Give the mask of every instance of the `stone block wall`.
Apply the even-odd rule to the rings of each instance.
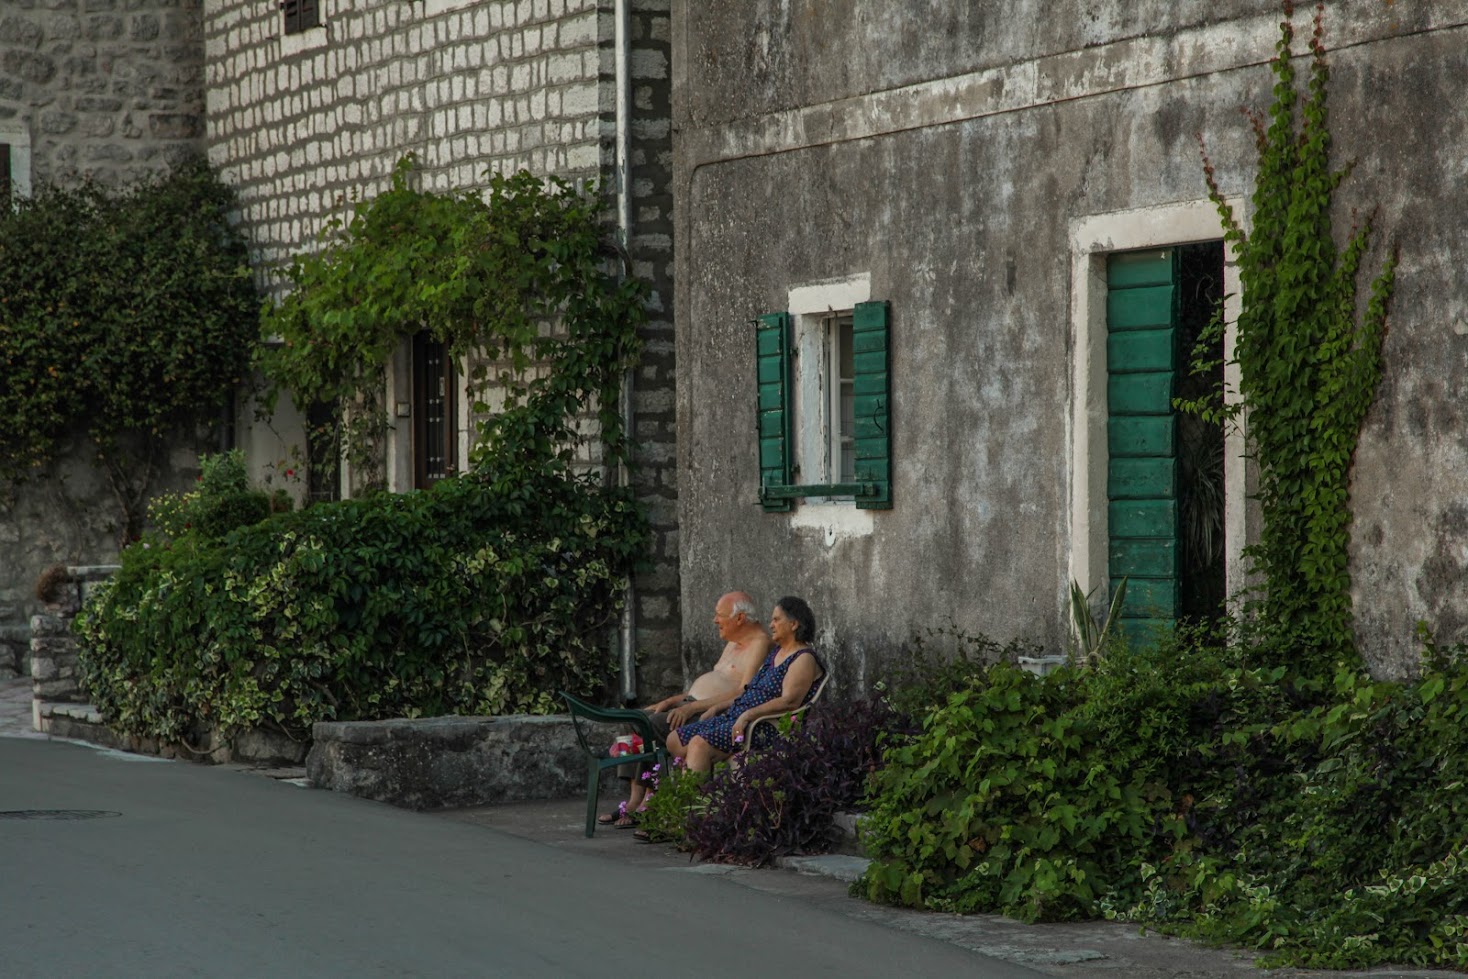
[[[518,715],[502,717],[446,717],[355,722],[319,722],[313,726],[312,746],[306,761],[307,775],[313,785],[411,809],[428,810],[538,799],[576,798],[586,792],[588,765],[569,716]],[[609,725],[590,725],[601,742],[610,743],[617,732]],[[616,778],[606,773],[602,788],[613,789]]]
[[[593,177],[603,172],[606,117],[614,108],[612,89],[601,81],[611,70],[611,23],[595,0],[385,3],[322,2],[324,26],[286,36],[278,5],[242,0],[211,3],[205,15],[209,154],[237,189],[259,267],[269,270],[310,246],[328,218],[343,214],[343,204],[384,190],[396,161],[408,151],[418,154],[423,189],[444,191],[482,186],[485,170]]]
[[[181,157],[203,151],[203,20],[200,3],[175,0],[8,0],[0,5],[0,142],[9,146],[13,187],[22,194],[50,185],[69,186],[87,178],[108,186],[125,185],[162,170]],[[32,614],[50,615],[32,592],[37,577],[48,566],[115,559],[119,521],[113,492],[93,463],[93,447],[77,439],[61,451],[52,467],[22,485],[0,489],[0,677],[28,675]],[[158,478],[157,490],[187,484],[197,470],[196,447],[183,437]]]
[[[0,140],[27,147],[32,168],[27,182],[68,185],[88,176],[106,184],[124,184],[203,148],[203,58],[201,5],[170,0],[21,0],[0,5]]]
[[[77,641],[71,630],[72,623],[95,587],[116,572],[116,566],[80,566],[66,568],[66,579],[53,587],[43,610],[31,617],[30,664],[34,701],[52,704],[83,704],[87,699],[81,690]]]
[[[322,0],[322,27],[286,36],[278,5],[242,0],[208,4],[204,17],[209,156],[239,195],[242,219],[264,287],[281,287],[272,270],[313,245],[325,222],[386,188],[395,163],[408,151],[418,155],[420,187],[438,191],[484,187],[486,171],[556,174],[574,180],[597,178],[610,190],[616,161],[615,18],[611,0],[442,0],[365,4]],[[669,0],[633,0],[630,7],[633,225],[628,248],[632,271],[654,287],[643,362],[635,380],[634,435],[641,444],[634,478],[655,528],[654,565],[637,583],[637,646],[644,659],[642,689],[659,692],[682,683],[679,652],[674,405]]]

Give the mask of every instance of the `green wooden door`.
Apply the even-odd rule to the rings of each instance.
[[[1133,639],[1144,638],[1159,625],[1171,625],[1178,615],[1180,570],[1178,502],[1177,423],[1172,403],[1177,361],[1179,297],[1177,249],[1114,254],[1108,259],[1107,348],[1108,384],[1108,471],[1109,575],[1113,591],[1124,577],[1128,582],[1121,627]]]

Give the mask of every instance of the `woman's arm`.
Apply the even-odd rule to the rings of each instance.
[[[733,689],[724,694],[713,696],[687,705],[669,716],[670,724],[675,727],[687,722],[695,717],[709,719],[717,716],[725,710],[747,689],[763,666],[769,649],[769,639],[761,635],[748,641],[747,647],[742,655],[740,679]],[[680,718],[678,713],[687,710]]]
[[[745,710],[735,722],[732,729],[734,735],[741,736],[749,724],[760,717],[784,713],[799,707],[813,684],[819,677],[815,655],[801,654],[787,671],[780,694],[768,701]]]

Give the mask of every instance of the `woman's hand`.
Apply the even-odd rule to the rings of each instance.
[[[746,730],[752,719],[746,710],[734,723],[731,730],[733,740],[737,743],[742,741]]]

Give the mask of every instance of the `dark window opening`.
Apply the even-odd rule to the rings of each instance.
[[[454,377],[453,362],[445,345],[424,332],[414,336],[412,353],[413,371],[413,396],[412,400],[414,487],[423,490],[437,481],[453,474],[456,455]]]
[[[1181,577],[1179,595],[1181,618],[1194,621],[1216,619],[1224,613],[1226,598],[1224,512],[1224,431],[1220,424],[1207,422],[1191,413],[1180,413],[1178,439],[1179,540]],[[1222,389],[1223,351],[1222,317],[1224,257],[1222,241],[1181,246],[1179,266],[1179,365],[1175,395],[1191,401]],[[1211,365],[1205,374],[1195,374],[1191,368],[1195,360]]]
[[[284,30],[286,34],[296,34],[320,26],[319,0],[282,0],[280,7],[284,16]]]
[[[11,204],[12,189],[11,166],[11,144],[0,143],[0,207],[7,207]]]
[[[329,502],[340,499],[340,466],[341,432],[337,412],[332,404],[318,401],[307,408],[306,415],[307,462],[306,471],[306,503]]]

